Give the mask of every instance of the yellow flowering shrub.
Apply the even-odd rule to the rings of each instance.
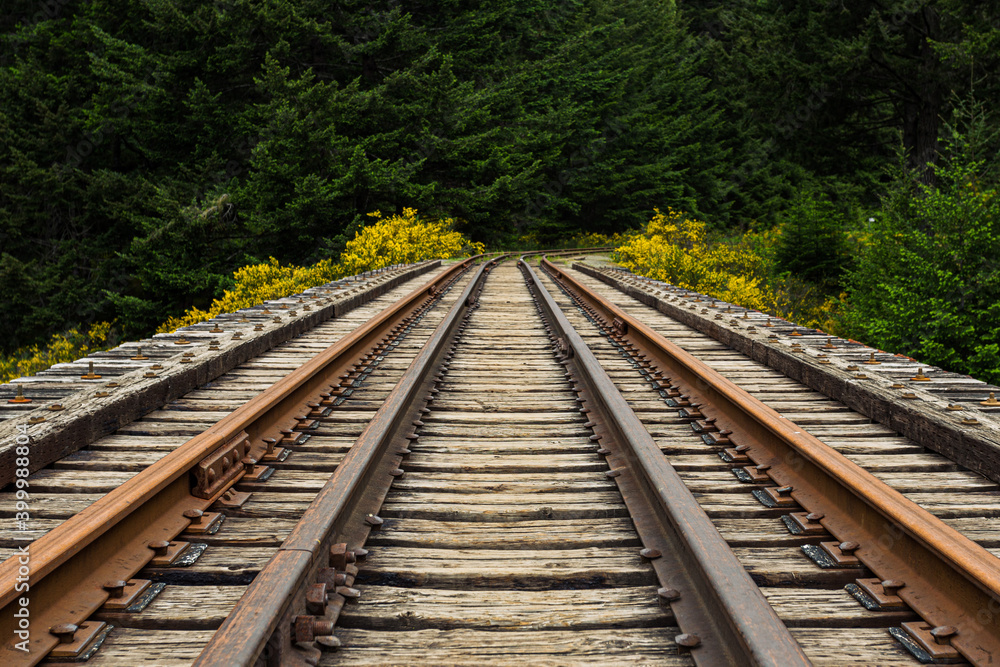
[[[211,319],[220,314],[254,306],[267,300],[276,299],[348,276],[396,264],[413,263],[429,259],[445,259],[484,253],[484,244],[471,241],[453,229],[455,220],[449,219],[420,220],[416,209],[405,208],[402,214],[385,217],[378,211],[368,214],[375,219],[374,224],[364,227],[347,245],[338,263],[325,259],[310,266],[281,265],[273,256],[268,262],[241,267],[234,274],[234,288],[226,291],[205,310],[194,307],[178,317],[171,317],[157,329],[157,333],[166,333]],[[23,347],[6,357],[0,357],[0,382],[23,376],[32,375],[56,363],[72,361],[96,351],[113,348],[112,323],[102,322],[91,326],[85,334],[73,328],[64,334],[54,335],[47,345]]]
[[[624,244],[631,238],[632,234],[628,233],[616,233],[611,236],[598,233],[580,233],[573,237],[570,242],[570,247],[579,248],[592,248],[612,245],[616,246]]]
[[[739,241],[712,241],[706,223],[668,207],[664,213],[656,209],[643,234],[634,236],[616,248],[612,256],[617,263],[637,274],[663,281],[751,309],[765,312],[813,328],[831,330],[836,327],[835,317],[838,300],[821,296],[809,285],[790,276],[774,276],[769,250],[777,243],[780,229],[746,233]]]
[[[403,213],[384,218],[379,210],[368,215],[377,221],[361,230],[349,241],[337,265],[327,258],[311,266],[282,266],[273,256],[268,263],[244,266],[234,273],[234,288],[227,291],[206,310],[191,308],[179,317],[172,317],[157,329],[157,333],[166,333],[210,319],[220,314],[254,306],[267,300],[279,298],[347,276],[396,264],[413,263],[429,259],[442,259],[484,253],[484,244],[472,242],[452,229],[453,219],[423,221],[414,208],[404,208]]]
[[[267,300],[280,298],[322,284],[338,279],[346,274],[329,259],[322,260],[316,264],[304,267],[292,265],[283,266],[272,256],[267,263],[243,266],[234,273],[234,286],[232,290],[226,290],[221,298],[215,299],[206,311],[193,307],[179,317],[171,317],[157,329],[157,333],[168,333],[178,329],[211,319],[222,313],[232,312],[257,305]]]
[[[100,322],[91,325],[85,333],[73,328],[61,334],[54,334],[46,345],[33,345],[20,348],[7,356],[0,356],[0,384],[19,377],[33,375],[55,364],[73,361],[91,353],[107,349],[117,344],[116,337],[113,331],[113,322]]]
[[[460,233],[453,230],[454,220],[447,218],[443,220],[421,220],[414,208],[404,208],[403,213],[384,218],[380,210],[367,214],[375,219],[375,223],[365,227],[348,243],[340,259],[340,266],[346,276],[401,263],[412,263],[428,259],[468,256],[485,252],[485,247],[482,243],[471,242]]]

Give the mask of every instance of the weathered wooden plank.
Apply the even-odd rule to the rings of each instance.
[[[469,590],[407,588],[392,586],[369,585],[364,587],[361,597],[338,627],[374,630],[408,631],[422,629],[475,629],[490,628],[496,630],[560,630],[587,631],[621,627],[623,634],[634,628],[675,626],[675,619],[668,605],[660,605],[656,587],[624,587],[608,589],[556,590],[539,591],[482,589]]]
[[[672,638],[679,632],[674,628],[634,629],[624,633],[620,630],[594,630],[583,633],[568,631],[520,631],[499,632],[468,630],[425,630],[402,632],[345,629],[337,631],[344,647],[336,653],[321,659],[320,665],[446,664],[451,665],[481,665],[485,662],[498,665],[527,664],[546,666],[571,664],[662,665],[669,667],[693,664],[689,655],[680,656]]]
[[[385,517],[385,522],[380,529],[371,533],[366,544],[370,547],[386,546],[449,549],[469,548],[498,550],[567,549],[601,546],[642,547],[629,517],[595,519],[567,518],[548,520],[523,520],[508,522],[477,522]]]
[[[116,627],[108,636],[102,646],[86,664],[90,667],[134,667],[138,665],[155,665],[159,667],[190,667],[215,632],[210,630],[153,630]]]
[[[473,454],[464,453],[459,457],[438,458],[431,455],[416,451],[408,456],[404,464],[404,470],[428,471],[483,472],[509,473],[551,470],[566,472],[572,471],[587,472],[602,472],[608,469],[607,463],[595,455],[590,461],[577,455],[562,455],[548,454],[536,456]]]
[[[98,611],[92,618],[110,623],[119,628],[137,628],[165,630],[213,630],[217,629],[245,590],[246,586],[191,586],[167,585],[141,613]]]
[[[529,504],[514,505],[506,503],[504,499],[498,499],[492,504],[480,504],[472,505],[464,501],[465,497],[457,498],[452,502],[431,503],[422,502],[418,505],[394,502],[390,497],[383,506],[379,516],[402,518],[415,518],[437,520],[476,522],[513,522],[527,520],[582,518],[589,519],[623,517],[628,516],[628,511],[622,503],[598,504],[587,502],[569,502],[561,503],[547,502],[544,498]]]

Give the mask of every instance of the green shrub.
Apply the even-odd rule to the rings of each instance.
[[[860,252],[857,268],[848,276],[849,302],[845,320],[853,335],[869,344],[991,382],[1000,382],[1000,186],[990,170],[990,163],[978,156],[979,141],[969,140],[975,129],[967,136],[954,131],[945,156],[934,169],[934,185],[923,183],[899,167],[895,186],[884,200],[881,213],[874,216],[870,233]]]

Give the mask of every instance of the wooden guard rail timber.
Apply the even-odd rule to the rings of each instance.
[[[846,566],[861,562],[877,575],[878,580],[870,583],[872,596],[886,600],[901,599],[926,621],[908,626],[909,637],[896,637],[916,643],[931,656],[962,657],[975,664],[991,664],[1000,651],[1000,569],[994,556],[851,461],[783,417],[703,363],[545,260],[542,267],[597,321],[615,330],[615,335],[630,343],[669,377],[660,386],[686,396],[680,415],[689,417],[694,430],[728,447],[727,454],[750,478],[770,477],[779,487],[754,493],[760,501],[771,506],[798,505],[806,511],[792,513],[786,522],[790,530],[806,533],[826,530],[837,540],[803,550],[821,566]]]

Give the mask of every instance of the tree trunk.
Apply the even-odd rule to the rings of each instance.
[[[902,111],[904,148],[907,152],[908,166],[919,174],[922,181],[931,186],[934,182],[934,172],[930,167],[936,160],[938,152],[938,136],[944,96],[941,86],[938,57],[928,40],[940,38],[940,20],[934,8],[924,7],[916,17],[923,20],[924,31],[917,31],[910,45],[919,64],[916,79],[911,83],[913,93],[905,96]]]

